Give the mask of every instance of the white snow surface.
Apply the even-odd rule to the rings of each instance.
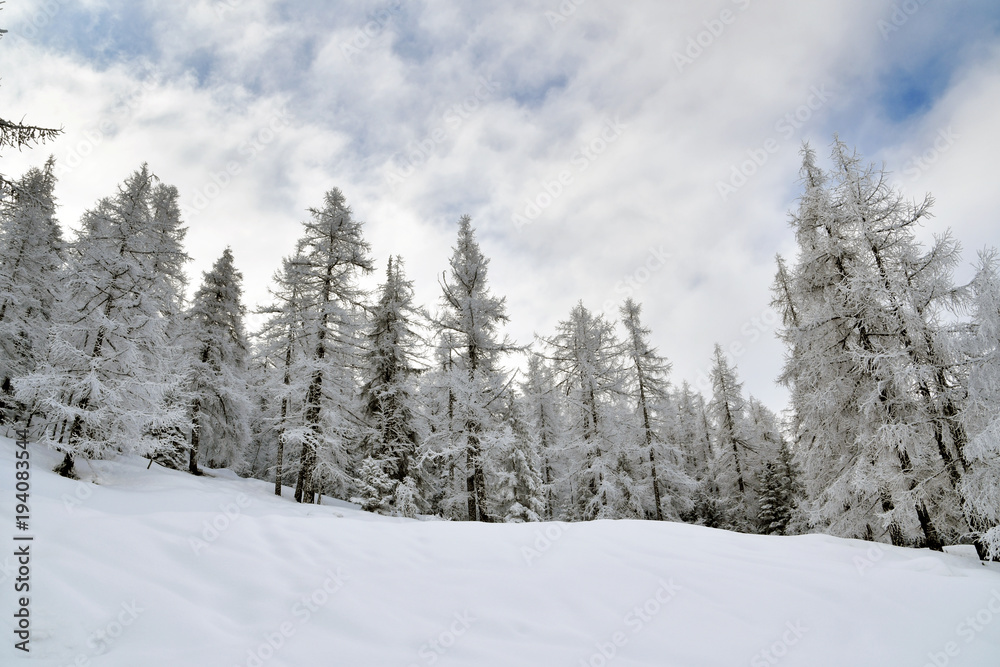
[[[969,558],[816,535],[793,537],[748,536],[683,524],[631,521],[500,525],[395,519],[371,515],[342,502],[307,507],[273,495],[273,485],[219,470],[200,478],[133,458],[76,464],[82,481],[67,480],[50,472],[60,455],[31,443],[31,528],[26,534],[14,529],[14,442],[0,438],[0,523],[3,527],[0,664],[147,667],[410,666],[739,666],[1000,666],[1000,572]],[[14,535],[31,535],[30,655],[14,649]]]

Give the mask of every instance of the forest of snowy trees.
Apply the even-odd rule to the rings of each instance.
[[[744,391],[737,369],[718,345],[711,360],[710,395],[672,378],[669,359],[651,345],[640,304],[628,299],[613,319],[578,302],[549,334],[531,342],[508,339],[506,299],[489,288],[489,266],[469,217],[461,217],[438,304],[417,304],[402,256],[379,268],[342,191],[333,188],[309,212],[272,282],[271,301],[257,308],[265,319],[260,330],[247,332],[238,260],[228,248],[190,292],[178,191],[143,166],[84,214],[71,238],[64,237],[58,218],[53,160],[5,184],[0,230],[0,419],[27,423],[34,437],[65,454],[58,472],[73,477],[76,459],[132,454],[193,474],[219,466],[294,489],[294,500],[312,504],[327,496],[358,502],[371,511],[401,516],[432,515],[454,520],[507,521],[630,519],[681,521],[763,535],[817,532],[930,548],[973,542],[1000,555],[1000,263],[995,251],[982,251],[970,285],[954,284],[959,247],[943,228],[929,247],[917,241],[917,228],[929,218],[932,200],[911,203],[838,140],[825,170],[809,147],[803,148],[803,194],[791,220],[798,248],[795,258],[778,258],[773,295],[787,356],[780,380],[792,393],[788,412],[779,416]],[[362,289],[360,278],[377,270],[385,278],[373,294]]]

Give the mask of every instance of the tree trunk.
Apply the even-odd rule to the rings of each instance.
[[[192,407],[192,419],[191,446],[189,456],[189,473],[196,475],[202,474],[198,467],[197,463],[200,441],[200,399],[195,398]]]

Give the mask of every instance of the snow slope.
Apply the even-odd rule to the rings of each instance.
[[[580,524],[491,525],[390,519],[367,514],[347,505],[305,506],[271,495],[271,485],[216,470],[214,478],[198,478],[135,459],[77,464],[84,481],[69,481],[49,472],[58,456],[29,444],[32,454],[31,659],[13,648],[14,443],[0,438],[0,524],[3,528],[0,664],[148,667],[398,666],[448,665],[509,666],[549,665],[808,666],[1000,665],[1000,573],[971,559],[814,535],[785,538],[740,535],[681,524],[621,521]]]

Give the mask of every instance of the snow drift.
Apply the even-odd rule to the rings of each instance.
[[[368,514],[342,502],[306,507],[271,494],[272,485],[219,470],[201,478],[159,467],[139,458],[77,463],[81,481],[67,480],[49,472],[60,457],[31,444],[31,655],[14,650],[13,584],[17,571],[9,536],[14,535],[14,442],[0,438],[1,521],[8,533],[2,564],[4,665],[254,667],[325,665],[366,666],[693,666],[1000,665],[1000,572],[973,559],[823,536],[777,537],[742,535],[683,524],[634,521],[493,525],[395,519]]]

